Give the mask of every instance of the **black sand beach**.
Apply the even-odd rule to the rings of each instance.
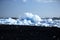
[[[54,27],[48,27],[36,26],[30,26],[24,25],[26,26],[20,25],[0,25],[0,40],[60,40],[60,28]]]

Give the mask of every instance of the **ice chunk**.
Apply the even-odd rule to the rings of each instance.
[[[29,25],[28,21],[25,19],[24,18],[23,24],[25,25]]]
[[[50,18],[49,17],[48,22],[52,22],[54,21]]]
[[[11,18],[7,18],[9,19],[6,19],[5,23],[8,24],[17,24],[17,21]]]
[[[40,24],[43,26],[47,26],[46,27],[50,25],[46,23],[44,23]]]
[[[25,15],[26,17],[31,18],[33,17],[33,14],[28,12],[26,12]]]
[[[30,21],[32,20],[28,20],[28,22],[31,26],[32,25],[34,24]]]
[[[38,15],[34,15],[33,18],[34,22],[40,22],[41,20],[41,19]]]
[[[31,20],[31,22],[40,22],[41,20],[41,19],[38,15],[34,15],[31,13],[27,13],[29,12],[25,13],[25,18],[23,19]]]

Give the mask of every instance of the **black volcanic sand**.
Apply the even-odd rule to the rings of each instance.
[[[21,26],[17,25],[0,25],[0,40],[60,40],[60,28],[54,27],[47,27],[35,26],[25,26],[19,25]]]

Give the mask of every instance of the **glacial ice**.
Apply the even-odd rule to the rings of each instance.
[[[54,26],[60,27],[60,21],[56,21],[51,19],[52,18],[47,19],[43,19],[39,16],[35,14],[34,16],[32,13],[27,12],[27,14],[26,12],[24,17],[20,17],[19,19],[11,19],[13,18],[3,19],[4,18],[0,19],[0,24],[6,24],[13,25],[11,24],[16,25],[28,25],[41,26],[47,26],[45,27],[51,26],[49,27]]]

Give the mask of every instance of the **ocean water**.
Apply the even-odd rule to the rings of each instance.
[[[49,27],[47,26],[52,27],[52,26],[60,28],[60,20],[54,20],[50,18],[46,19],[45,18],[43,19],[39,16],[35,14],[29,13],[25,13],[25,16],[23,16],[17,19],[12,19],[11,17],[9,18],[4,18],[6,19],[2,18],[0,20],[0,24],[6,24],[13,25],[11,24],[16,25],[28,25],[33,26],[31,25],[36,26],[44,26]]]

